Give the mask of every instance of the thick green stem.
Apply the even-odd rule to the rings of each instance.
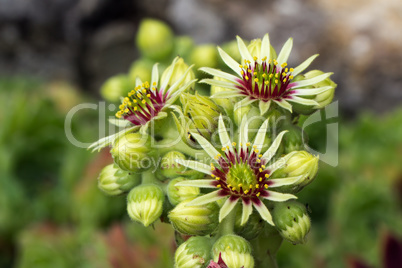
[[[254,249],[256,261],[261,265],[257,267],[277,268],[276,254],[280,247],[282,243],[283,239],[277,230],[273,226],[266,224],[264,230],[258,237],[251,241]]]
[[[155,183],[156,181],[155,175],[154,174],[151,169],[150,170],[144,171],[142,174],[142,184],[144,184]]]
[[[222,221],[219,225],[219,229],[217,237],[218,238],[221,236],[234,233],[234,228],[236,217],[236,211],[237,210],[233,209],[232,210]]]

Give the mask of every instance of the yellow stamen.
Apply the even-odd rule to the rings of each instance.
[[[259,191],[256,195],[258,198],[260,196],[260,192]]]

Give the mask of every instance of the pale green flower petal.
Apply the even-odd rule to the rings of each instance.
[[[245,115],[242,119],[239,130],[240,130],[239,135],[239,142],[238,146],[239,150],[239,152],[241,148],[246,149],[246,144],[248,141],[248,125],[247,118]]]
[[[225,198],[225,196],[223,196],[219,195],[219,190],[209,193],[205,194],[198,197],[186,204],[186,206],[198,206],[213,202],[223,198]]]
[[[138,130],[141,127],[139,126],[134,126],[123,130],[119,132],[100,139],[96,142],[92,143],[88,148],[88,149],[92,149],[92,152],[96,151],[100,151],[101,149],[110,145],[119,137],[122,135],[124,135],[129,132]]]
[[[216,99],[220,99],[225,98],[223,99],[234,97],[244,97],[244,95],[235,91],[220,91],[211,96],[210,98]]]
[[[294,102],[304,105],[314,106],[319,104],[315,101],[316,100],[301,98],[302,97],[293,96],[292,97],[287,99],[288,102]]]
[[[280,158],[272,164],[266,168],[271,171],[271,174],[277,170],[278,169],[284,166],[290,157],[291,157],[298,151],[294,151]],[[272,156],[271,157],[272,159]]]
[[[192,132],[189,134],[194,137],[204,150],[204,151],[208,153],[208,155],[212,158],[215,163],[217,163],[215,159],[215,158],[219,153],[208,140],[207,140],[202,136],[196,133]]]
[[[222,59],[228,67],[229,67],[236,73],[241,77],[241,68],[239,67],[239,63],[237,62],[231,57],[223,50],[219,47],[218,46],[218,51]]]
[[[289,38],[282,48],[278,56],[278,58],[277,60],[279,64],[280,65],[288,60],[290,53],[292,49],[293,43],[293,38]]]
[[[325,73],[309,79],[298,81],[297,81],[295,86],[291,87],[294,89],[311,85],[316,84],[326,79],[332,75],[333,73],[331,72],[329,73]]]
[[[273,184],[269,185],[269,188],[274,188],[286,185],[291,185],[295,183],[304,177],[302,174],[301,176],[289,177],[285,178],[273,179],[268,180]]]
[[[260,204],[258,205],[254,203],[253,204],[254,206],[261,216],[262,220],[263,219],[273,226],[276,225],[273,222],[272,217],[269,211],[265,205],[260,200]]]
[[[201,83],[205,83],[213,86],[224,87],[222,88],[232,89],[236,91],[238,94],[239,90],[234,83],[226,81],[223,81],[215,79],[204,79],[199,82]]]
[[[263,115],[267,112],[270,107],[271,101],[272,100],[266,101],[268,102],[262,101],[260,99],[259,104],[260,114]]]
[[[324,86],[326,87],[314,88],[304,88],[295,90],[294,94],[293,92],[292,95],[295,96],[303,96],[316,95],[324,92],[333,88],[332,86]]]
[[[114,118],[110,118],[108,121],[112,124],[119,127],[126,127],[130,125],[132,125],[130,124],[132,123],[127,120]]]
[[[232,144],[225,126],[222,115],[219,116],[218,127],[219,136],[221,143],[222,147],[229,147],[230,150],[233,150]]]
[[[174,185],[177,186],[189,186],[203,188],[216,188],[213,184],[214,181],[215,183],[215,180],[207,179],[198,179],[196,180],[188,180],[179,182]]]
[[[270,46],[269,35],[267,34],[265,34],[262,40],[261,47],[261,58],[264,59],[262,58],[266,57],[266,61],[267,63],[270,58]]]
[[[319,56],[319,54],[316,54],[310,57],[298,66],[296,67],[292,73],[293,76],[295,76],[297,75],[306,69],[312,62],[315,58]]]
[[[281,132],[280,132],[278,136],[275,139],[268,150],[263,154],[262,158],[269,162],[276,153],[278,148],[280,145],[283,137],[288,131],[286,130]]]
[[[138,77],[136,78],[135,87],[141,86],[143,84],[142,80]]]
[[[157,87],[159,79],[158,64],[158,63],[154,64],[153,66],[151,80],[151,84],[150,86],[152,91],[155,92],[154,87]],[[155,86],[154,84],[155,82]]]
[[[255,145],[255,149],[256,149],[260,152],[264,142],[267,130],[268,122],[270,120],[266,119],[263,123],[258,131],[253,144],[253,148]]]
[[[210,166],[207,165],[196,161],[190,160],[176,159],[176,162],[186,167],[196,170],[205,174],[211,175],[212,174]]]
[[[243,208],[242,213],[241,224],[242,226],[248,221],[249,217],[251,214],[253,209],[251,201],[250,201],[247,203],[243,201]]]
[[[291,112],[292,114],[292,108],[291,104],[290,104],[285,100],[283,99],[279,101],[275,100],[273,100],[276,104],[285,109]]]
[[[287,194],[270,191],[267,191],[269,195],[268,197],[262,197],[268,200],[279,202],[288,201],[286,200],[293,199],[297,199],[297,196],[291,194]]]
[[[251,99],[247,97],[242,100],[236,103],[234,107],[234,110],[236,110],[242,107],[247,106],[256,101],[258,100],[254,99]]]
[[[235,76],[223,71],[208,67],[201,67],[203,68],[199,68],[199,70],[207,73],[213,76],[216,76],[230,81],[234,83],[238,83],[237,82],[238,77]]]
[[[236,200],[231,200],[231,198],[228,198],[225,202],[223,206],[221,207],[219,215],[219,222],[221,222],[233,209],[236,205],[239,199],[240,198],[234,199]]]
[[[243,59],[247,60],[251,62],[254,62],[254,60],[246,46],[243,40],[238,36],[236,36],[238,44],[239,51]]]
[[[176,91],[176,90],[182,83],[185,79],[189,71],[191,71],[191,70],[194,65],[191,65],[181,77],[172,85],[167,89],[165,85],[165,87],[161,86],[164,94],[168,90],[169,90],[169,94],[168,96],[172,95],[173,92],[177,93]],[[187,89],[188,86],[195,81],[197,80],[195,79],[191,81],[190,82],[192,83],[187,83],[178,90],[177,91],[179,91],[184,88],[184,90]],[[167,82],[164,82],[167,84],[170,79],[166,79]],[[171,68],[172,72],[174,68]],[[169,75],[168,77],[170,77]]]

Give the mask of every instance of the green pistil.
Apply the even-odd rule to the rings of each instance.
[[[226,176],[226,181],[228,185],[228,189],[229,188],[233,191],[239,191],[241,187],[245,193],[251,189],[255,188],[255,183],[257,182],[256,177],[253,170],[245,163],[238,163],[240,164],[236,164],[230,168]]]

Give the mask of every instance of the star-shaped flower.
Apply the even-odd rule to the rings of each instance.
[[[203,71],[224,80],[212,79],[203,79],[201,82],[220,87],[230,89],[230,91],[224,91],[214,94],[211,98],[226,98],[239,97],[243,99],[234,106],[235,110],[241,107],[246,106],[257,101],[262,115],[269,109],[272,103],[278,104],[277,105],[292,112],[292,105],[289,103],[297,103],[309,106],[314,106],[318,103],[310,98],[303,98],[306,96],[314,96],[332,88],[328,86],[317,88],[311,86],[318,83],[329,77],[333,73],[325,73],[310,79],[294,80],[295,77],[305,70],[318,55],[313,55],[298,66],[294,68],[288,68],[287,63],[293,44],[293,39],[290,37],[284,45],[276,59],[271,55],[270,48],[271,48],[268,33],[263,38],[259,49],[259,53],[253,55],[247,47],[241,38],[237,36],[238,48],[243,59],[243,63],[238,63],[219,47],[217,48],[224,63],[233,70],[235,75],[211,68],[207,67],[199,68]]]
[[[195,79],[187,82],[183,82],[186,78],[188,72],[191,70],[192,66],[188,68],[180,78],[170,86],[169,84],[175,68],[168,68],[166,74],[166,78],[159,81],[158,65],[154,64],[152,71],[151,85],[149,82],[143,82],[138,78],[136,79],[135,88],[127,94],[129,95],[123,98],[119,110],[116,114],[117,119],[109,120],[112,123],[120,127],[125,127],[125,129],[117,133],[101,139],[88,147],[94,151],[98,150],[111,144],[120,136],[129,132],[133,132],[139,130],[144,134],[152,122],[167,117],[168,113],[166,112],[169,108],[178,109],[173,103],[177,100],[181,93],[187,89],[192,84],[196,81]],[[173,67],[179,59],[178,57],[172,62]]]
[[[225,127],[222,116],[220,116],[218,124],[219,136],[222,148],[222,153],[218,152],[212,144],[199,134],[195,133],[191,133],[204,150],[211,158],[209,165],[197,161],[177,159],[177,162],[187,167],[205,173],[213,178],[210,179],[191,180],[175,184],[178,186],[193,186],[203,188],[211,188],[216,190],[198,197],[187,204],[190,206],[201,205],[219,200],[220,199],[227,199],[220,210],[219,221],[221,221],[229,214],[239,201],[242,201],[243,206],[241,224],[244,225],[247,221],[254,208],[258,211],[262,218],[272,225],[274,225],[271,215],[269,211],[263,202],[264,199],[279,202],[298,197],[291,194],[281,193],[270,190],[285,185],[295,184],[302,176],[275,179],[271,179],[270,176],[274,171],[282,167],[292,155],[291,153],[270,164],[271,159],[273,159],[280,144],[283,136],[287,131],[281,132],[275,139],[269,148],[263,154],[261,151],[267,130],[268,120],[264,122],[258,131],[253,144],[248,141],[248,126],[247,119],[244,117],[241,123],[238,144],[231,141]]]

